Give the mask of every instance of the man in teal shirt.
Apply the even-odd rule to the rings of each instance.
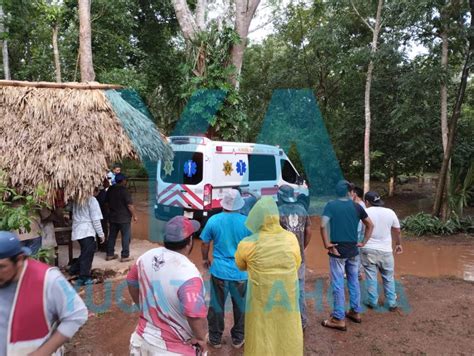
[[[238,190],[233,189],[225,194],[221,203],[224,212],[211,216],[201,234],[202,243],[202,254],[204,267],[209,269],[211,276],[211,297],[208,315],[209,335],[209,344],[215,348],[222,348],[221,340],[224,329],[224,312],[226,297],[230,293],[233,307],[234,325],[231,330],[232,346],[239,349],[244,343],[244,319],[245,297],[247,281],[247,273],[239,270],[236,265],[234,257],[239,241],[252,234],[245,226],[246,217],[238,212],[244,205],[244,201]],[[208,259],[210,243],[213,240],[213,258],[212,265]]]

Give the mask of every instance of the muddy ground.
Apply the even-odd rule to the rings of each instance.
[[[328,354],[347,355],[359,354],[366,355],[405,354],[414,355],[471,355],[474,349],[474,283],[452,278],[425,278],[406,276],[400,281],[407,300],[399,312],[391,313],[381,307],[380,311],[369,310],[364,313],[362,325],[348,322],[348,332],[335,331],[324,328],[320,325],[321,320],[327,316],[330,310],[326,299],[328,283],[328,278],[315,276],[307,280],[306,290],[310,292],[315,290],[315,285],[323,285],[323,300],[321,305],[319,299],[309,301],[309,315],[310,321],[305,336],[305,355]],[[116,289],[122,280],[115,280],[113,289],[115,301],[109,311],[96,314],[91,313],[88,323],[80,331],[68,346],[68,355],[127,355],[129,338],[136,325],[138,315],[125,312],[117,306],[117,299],[129,306],[130,302],[127,292],[123,293],[123,300],[115,295]],[[211,350],[210,355],[239,355],[243,352],[233,350],[230,346],[229,330],[233,319],[230,313],[226,317],[225,346],[220,350]],[[99,305],[104,295],[103,285],[95,285],[94,290],[94,301]]]

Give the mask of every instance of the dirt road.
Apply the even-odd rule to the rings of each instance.
[[[319,322],[329,314],[329,307],[324,297],[322,304],[309,299],[309,311],[310,322],[305,337],[305,355],[328,354],[346,355],[420,354],[437,355],[472,354],[474,347],[474,283],[460,280],[447,278],[433,279],[408,276],[401,280],[408,303],[400,313],[391,313],[383,309],[378,312],[370,310],[364,313],[362,324],[348,323],[348,332],[339,332],[323,328]],[[107,312],[91,315],[89,321],[68,346],[68,355],[127,355],[129,338],[137,323],[137,314],[124,313],[123,308],[131,303],[125,291],[123,300],[115,296],[115,291],[121,281],[116,281],[113,287],[115,299],[112,308]],[[240,355],[242,351],[235,351],[230,347],[228,334],[232,321],[230,312],[226,317],[225,346],[220,350],[211,350],[210,355]],[[314,292],[316,284],[324,287],[322,295],[327,295],[328,278],[315,276],[307,280],[306,291]],[[103,284],[95,286],[94,300],[99,305],[104,296]],[[121,308],[117,305],[117,301],[126,303]]]

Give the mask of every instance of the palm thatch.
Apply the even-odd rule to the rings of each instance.
[[[10,82],[0,81],[0,169],[6,172],[10,185],[24,192],[32,192],[39,187],[45,190],[47,202],[53,204],[57,189],[63,189],[65,201],[70,198],[84,201],[102,180],[110,163],[129,157],[154,160],[168,159],[172,156],[172,152],[164,137],[149,119],[123,100],[118,92],[111,90],[106,95],[104,90],[111,87],[96,85],[96,89],[90,89],[90,84],[71,83],[58,88],[43,85],[36,87],[33,82],[14,86]],[[113,98],[113,104],[108,100],[107,95]]]

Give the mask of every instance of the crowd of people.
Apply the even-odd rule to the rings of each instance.
[[[137,260],[127,277],[132,298],[140,308],[140,319],[131,340],[132,355],[193,355],[207,352],[208,348],[220,349],[225,328],[225,305],[229,295],[232,304],[233,324],[230,333],[232,346],[237,349],[245,345],[245,355],[282,355],[303,354],[303,336],[308,324],[304,292],[305,268],[305,249],[311,241],[311,220],[307,211],[295,198],[294,189],[286,185],[279,188],[277,204],[270,196],[252,200],[250,210],[238,190],[230,190],[221,201],[223,211],[211,217],[200,233],[202,261],[203,266],[210,273],[210,299],[207,308],[203,279],[195,265],[187,257],[193,248],[193,239],[199,230],[199,222],[176,216],[166,226],[163,247],[151,250]],[[359,283],[361,268],[367,281],[368,298],[364,303],[371,308],[379,308],[377,289],[377,272],[381,272],[387,307],[391,312],[397,309],[394,279],[394,266],[392,250],[392,236],[396,243],[396,252],[401,254],[400,225],[394,212],[386,207],[377,192],[368,192],[363,196],[361,189],[346,181],[340,181],[336,188],[337,198],[326,205],[321,220],[321,237],[328,252],[333,298],[333,310],[329,318],[321,322],[324,327],[346,331],[346,318],[356,323],[361,323],[361,293]],[[349,290],[350,310],[345,309],[345,279]],[[212,244],[212,261],[208,255]],[[158,295],[162,298],[149,298]]]
[[[129,270],[127,280],[130,296],[139,309],[139,321],[130,341],[130,355],[186,355],[207,354],[208,348],[221,349],[225,330],[226,302],[229,296],[232,305],[233,323],[230,333],[232,346],[236,349],[244,348],[245,355],[282,355],[303,354],[303,333],[309,326],[304,290],[305,278],[305,250],[311,240],[311,220],[307,210],[297,200],[292,186],[285,185],[279,188],[277,202],[271,197],[243,197],[238,189],[230,189],[221,200],[222,212],[210,217],[202,230],[200,222],[178,215],[166,223],[163,245],[150,250],[138,258]],[[327,203],[321,218],[321,237],[329,256],[330,284],[334,296],[331,316],[321,322],[322,326],[342,331],[347,330],[346,319],[359,324],[362,320],[362,308],[360,278],[366,278],[367,300],[362,301],[370,308],[380,308],[376,273],[381,273],[386,306],[391,312],[397,309],[394,275],[393,239],[396,253],[402,253],[399,222],[393,210],[386,208],[377,192],[364,192],[347,181],[340,181],[336,187],[337,198]],[[57,269],[28,258],[31,251],[20,243],[17,234],[10,232],[0,232],[0,355],[33,355],[60,354],[62,345],[87,321],[87,309],[78,295]],[[74,204],[72,209],[73,227],[72,238],[80,243],[81,255],[69,272],[79,274],[78,286],[91,283],[90,271],[98,237],[106,252],[106,260],[118,259],[114,249],[118,231],[122,234],[121,261],[130,261],[130,224],[136,217],[131,197],[126,188],[126,177],[116,170],[106,181],[111,183],[84,204]],[[203,278],[198,268],[188,257],[197,236],[201,238],[202,266],[210,275],[210,298],[207,302]],[[350,309],[346,311],[345,284],[348,288]],[[33,319],[39,328],[29,327]],[[110,231],[105,242],[106,228]]]
[[[118,259],[119,255],[114,253],[117,237],[120,232],[122,248],[120,258],[120,262],[128,262],[133,259],[130,254],[131,230],[131,222],[138,220],[133,203],[132,197],[126,186],[128,178],[122,173],[120,165],[115,165],[104,180],[101,187],[94,192],[85,203],[73,202],[72,207],[72,241],[78,241],[81,251],[79,258],[68,269],[69,274],[78,276],[76,285],[80,286],[94,284],[91,274],[91,270],[94,257],[96,251],[106,252],[106,262]],[[96,245],[96,235],[99,239]]]

